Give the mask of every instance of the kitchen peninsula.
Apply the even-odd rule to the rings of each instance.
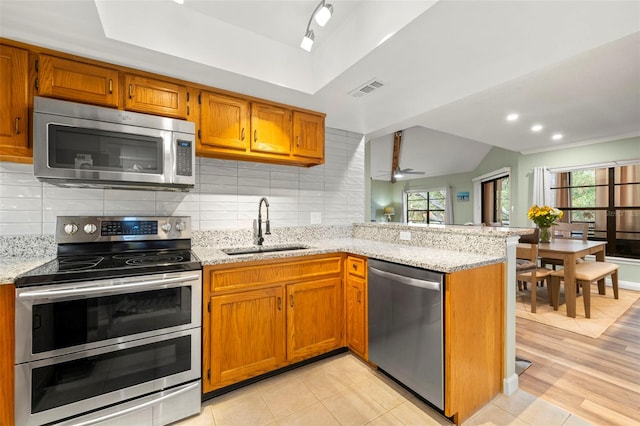
[[[275,228],[265,242],[265,247],[275,247],[295,243],[309,248],[292,251],[277,251],[259,254],[227,255],[221,248],[251,246],[251,231],[209,231],[195,232],[193,236],[193,250],[202,262],[204,269],[204,308],[206,309],[209,295],[212,300],[223,296],[229,299],[238,290],[224,289],[220,294],[211,284],[211,272],[223,270],[241,270],[245,267],[257,269],[265,266],[306,262],[310,259],[338,259],[336,265],[344,265],[343,259],[353,255],[355,259],[374,258],[442,272],[448,275],[445,299],[449,305],[445,312],[445,322],[448,334],[445,363],[450,366],[445,377],[446,406],[444,412],[457,423],[462,422],[502,390],[508,393],[514,369],[510,362],[509,336],[508,313],[510,300],[509,269],[503,266],[510,259],[508,247],[523,230],[452,226],[411,226],[391,224],[358,224],[351,226],[334,226]],[[20,273],[33,264],[25,264],[21,272],[18,260],[4,257],[13,263],[13,269],[7,270],[2,262],[2,282],[9,283]],[[342,283],[340,288],[344,290],[343,269],[329,270],[322,277],[324,292],[333,282]],[[320,350],[327,353],[331,348],[345,347],[344,320],[340,318],[335,341]],[[284,284],[272,283],[258,291],[275,291],[276,299]],[[342,291],[334,293],[342,316],[346,310]],[[274,369],[296,362],[307,357],[295,355],[288,361],[274,363]],[[467,346],[476,344],[480,340],[492,346],[483,350]],[[203,351],[207,352],[207,336],[211,333],[204,328]],[[478,362],[487,363],[488,368],[478,368]],[[243,288],[245,294],[257,288]]]

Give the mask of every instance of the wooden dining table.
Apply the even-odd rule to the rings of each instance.
[[[607,243],[603,241],[586,241],[571,239],[553,239],[550,243],[538,243],[538,256],[542,258],[549,258],[563,260],[565,295],[565,299],[568,317],[576,318],[576,286],[575,267],[577,259],[581,258],[587,255],[595,255],[596,261],[605,261],[605,248]]]

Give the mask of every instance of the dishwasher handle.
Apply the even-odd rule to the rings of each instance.
[[[377,269],[373,267],[369,266],[369,273],[393,280],[401,284],[403,284],[430,290],[440,291],[441,287],[440,282],[433,281],[429,281],[408,277]]]

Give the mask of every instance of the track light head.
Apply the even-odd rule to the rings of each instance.
[[[309,29],[306,33],[302,40],[300,47],[305,50],[309,52],[311,51],[313,43],[314,43],[314,31]]]
[[[314,18],[316,22],[319,26],[324,27],[331,17],[333,12],[333,6],[330,4],[325,4],[315,13]]]

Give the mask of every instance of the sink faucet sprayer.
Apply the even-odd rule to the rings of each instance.
[[[261,215],[263,201],[266,207],[266,212],[265,231],[264,235],[271,235],[270,229],[269,212],[269,203],[267,197],[262,197],[259,202],[258,215],[258,219],[254,221],[254,241],[256,245],[262,245],[264,239],[262,233],[262,217]]]

